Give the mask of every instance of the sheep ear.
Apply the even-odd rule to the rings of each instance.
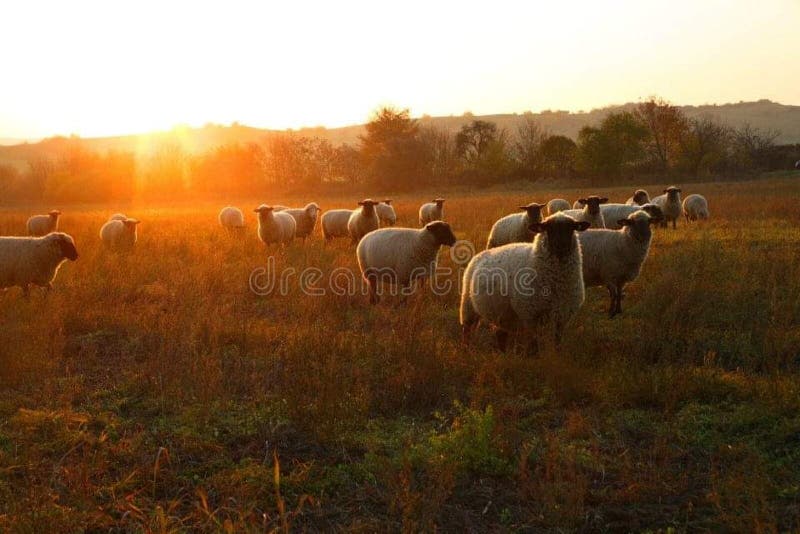
[[[587,202],[588,201],[584,198],[580,198],[582,199],[578,199],[578,201],[580,204],[584,204],[584,206]]]
[[[392,201],[392,199],[386,199],[382,201],[384,202],[384,203],[388,205],[390,205]]]
[[[674,189],[678,192],[682,192],[682,189],[680,188],[676,188]]]
[[[359,200],[358,205],[362,206],[364,205],[364,201],[360,201]]]
[[[578,231],[584,231],[588,229],[591,225],[591,223],[587,221],[580,221],[575,223],[575,230]]]
[[[528,207],[526,206],[519,206],[518,209],[523,211],[527,211],[528,209]]]
[[[663,193],[668,193],[668,189],[665,189],[664,188]]]
[[[629,226],[631,223],[631,221],[627,219],[619,219],[617,222],[618,225],[622,227],[623,226]]]
[[[608,197],[601,197],[599,201],[600,204],[603,204],[608,202]]]

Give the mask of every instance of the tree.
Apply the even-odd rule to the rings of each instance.
[[[419,142],[417,138],[418,130],[417,121],[410,118],[409,109],[401,110],[385,106],[376,112],[366,126],[366,134],[359,137],[361,145],[361,152],[366,168],[368,179],[373,184],[385,187],[393,187],[408,188],[415,185],[422,167]]]
[[[780,135],[778,131],[772,130],[763,131],[758,128],[753,127],[748,123],[746,123],[733,132],[733,145],[735,158],[739,161],[740,165],[750,170],[762,170],[769,167],[769,161],[772,157],[775,150],[775,141]]]
[[[540,177],[544,169],[541,151],[543,144],[548,137],[547,132],[530,116],[525,116],[522,121],[518,126],[516,140],[513,144],[513,152],[518,171],[524,178],[533,179]]]
[[[499,130],[496,124],[487,121],[475,120],[468,124],[463,126],[456,136],[455,142],[456,152],[465,165],[465,172],[461,174],[467,181],[484,184],[492,183],[508,176],[510,171],[507,136],[504,130]]]
[[[624,168],[630,168],[639,163],[645,154],[644,143],[648,136],[648,132],[645,126],[630,112],[610,113],[602,122],[599,128],[586,126],[579,131],[579,159],[582,169],[590,176],[590,183],[594,186],[598,177],[602,177],[608,180],[618,177]]]
[[[435,185],[452,183],[459,169],[455,143],[452,135],[446,130],[428,126],[420,129],[418,137],[422,151],[423,172],[422,179],[426,185]]]
[[[730,129],[707,117],[688,119],[686,129],[680,136],[680,164],[693,176],[699,176],[705,172],[709,172],[724,159],[730,136]]]
[[[676,157],[682,133],[686,128],[686,119],[681,110],[661,98],[651,97],[649,100],[638,105],[635,112],[636,117],[644,126],[649,134],[646,149],[651,159],[658,170],[664,171],[668,169],[672,160]]]
[[[578,149],[577,144],[571,139],[562,135],[554,135],[546,138],[542,143],[540,149],[540,156],[544,172],[548,175],[560,178],[565,178],[570,177],[574,174]]]

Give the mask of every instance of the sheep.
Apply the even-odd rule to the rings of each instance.
[[[421,226],[423,226],[428,223],[438,220],[443,220],[443,204],[446,200],[442,198],[437,198],[432,201],[421,206],[419,210],[419,222]]]
[[[532,226],[531,230],[538,232],[532,243],[515,243],[483,251],[473,257],[463,275],[460,309],[460,320],[464,342],[468,344],[470,335],[481,319],[495,326],[498,349],[505,351],[509,332],[522,329],[535,337],[547,326],[553,325],[556,344],[560,343],[563,331],[585,300],[580,247],[575,232],[582,232],[591,226],[587,221],[576,221],[561,211]]]
[[[362,275],[369,285],[370,304],[377,304],[379,300],[377,292],[380,283],[385,282],[407,288],[419,280],[432,276],[436,268],[438,251],[441,245],[453,246],[457,240],[448,223],[441,221],[433,221],[421,229],[407,228],[385,228],[372,231],[365,235],[358,244],[356,252],[359,265]]]
[[[682,205],[686,221],[707,220],[710,215],[706,198],[704,196],[697,194],[691,194],[684,199]]]
[[[535,203],[531,203],[527,205],[518,207],[524,212],[507,215],[495,222],[490,232],[487,242],[487,249],[493,248],[507,244],[517,242],[531,242],[535,234],[530,231],[530,227],[534,224],[542,221],[542,205]]]
[[[659,222],[661,218],[653,217],[643,210],[638,210],[624,218],[616,221],[620,229],[616,230],[600,229],[582,233],[578,237],[581,246],[583,263],[583,279],[585,287],[604,286],[608,289],[610,300],[609,314],[611,318],[622,312],[621,302],[624,295],[623,290],[625,285],[636,279],[648,254],[652,233],[649,225]]]
[[[550,200],[547,204],[547,208],[548,216],[558,212],[570,209],[570,205],[568,201],[564,199],[560,198]]]
[[[668,227],[668,223],[671,221],[674,229],[676,229],[676,223],[682,213],[681,196],[680,198],[681,189],[675,186],[671,186],[663,190],[664,194],[657,196],[650,201],[662,209],[664,216],[660,225],[665,228]]]
[[[645,204],[641,206],[613,203],[615,204],[606,204],[601,206],[601,210],[606,228],[614,230],[621,228],[617,221],[627,218],[631,214],[639,210],[643,210],[651,216],[660,220],[663,216],[663,212],[661,208],[651,203]]]
[[[262,204],[253,210],[257,214],[258,220],[258,235],[260,239],[265,245],[276,244],[285,245],[294,239],[297,225],[295,219],[289,214],[285,212],[274,212],[273,207]]]
[[[604,228],[605,224],[600,205],[608,202],[608,197],[591,196],[579,199],[576,203],[580,204],[584,208],[578,209],[565,210],[561,212],[573,218],[577,221],[586,221],[590,223],[592,228]]]
[[[108,218],[109,221],[118,220],[123,221],[129,218],[125,214],[121,213],[115,213],[115,214]]]
[[[377,202],[370,199],[366,199],[359,202],[361,209],[354,210],[350,216],[347,225],[348,232],[354,244],[359,242],[363,236],[370,232],[379,228],[379,219],[375,209]]]
[[[118,251],[127,251],[132,249],[138,238],[137,231],[137,227],[140,221],[130,218],[123,220],[112,220],[105,223],[101,228],[100,233],[100,237],[106,247],[111,250]]]
[[[227,206],[221,210],[218,216],[219,224],[224,228],[230,231],[238,229],[244,228],[245,224],[244,215],[240,209],[232,206]]]
[[[638,206],[644,205],[650,203],[649,195],[647,191],[642,189],[637,189],[632,196],[627,199],[625,203],[627,205],[633,206],[640,205]]]
[[[78,255],[73,238],[69,235],[61,232],[52,232],[43,237],[0,237],[0,288],[4,289],[13,286],[18,286],[22,289],[24,297],[28,298],[31,284],[52,290],[52,283],[62,263],[66,260],[75,261]]]
[[[49,233],[57,231],[58,227],[58,221],[61,214],[60,210],[51,210],[47,215],[35,215],[30,217],[27,221],[27,231],[29,236],[43,236]]]
[[[392,199],[385,199],[376,206],[376,210],[381,224],[385,226],[394,226],[396,223],[397,217],[393,206],[391,206]]]
[[[326,243],[337,237],[349,237],[348,226],[348,222],[354,210],[344,209],[327,210],[322,216],[321,221],[321,229]]]
[[[296,223],[296,230],[295,237],[302,238],[304,242],[306,237],[310,236],[316,224],[320,208],[317,203],[311,202],[303,208],[286,208],[283,212],[288,214],[293,217]]]

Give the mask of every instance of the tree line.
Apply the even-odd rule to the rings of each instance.
[[[279,191],[404,191],[453,185],[486,186],[521,181],[558,180],[561,184],[616,185],[647,181],[727,179],[774,169],[791,169],[800,157],[800,145],[776,145],[777,132],[759,130],[746,125],[734,128],[718,122],[711,117],[689,118],[678,108],[661,99],[651,98],[630,111],[610,112],[599,125],[581,128],[577,140],[547,132],[530,115],[522,115],[515,131],[508,131],[489,121],[473,120],[454,132],[418,123],[407,110],[385,107],[375,112],[356,145],[335,146],[325,139],[289,133],[266,136],[261,142],[228,144],[199,153],[189,153],[177,142],[165,142],[144,156],[125,151],[93,152],[78,137],[47,140],[59,146],[55,156],[29,159],[26,171],[0,164],[0,202],[121,202],[184,198],[235,198]]]

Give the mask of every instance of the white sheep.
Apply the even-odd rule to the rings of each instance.
[[[132,249],[138,238],[137,227],[141,222],[131,218],[127,218],[124,220],[112,220],[105,223],[101,228],[100,233],[100,237],[103,243],[108,249],[116,251],[128,251]]]
[[[370,303],[375,304],[379,301],[378,288],[383,282],[407,288],[418,281],[432,276],[435,272],[439,248],[443,245],[452,246],[457,241],[448,223],[441,221],[428,223],[423,229],[403,228],[385,228],[372,231],[365,235],[359,243],[356,252],[362,275],[369,285],[370,295]]]
[[[657,196],[650,201],[662,209],[664,216],[661,223],[661,227],[667,227],[669,222],[671,221],[675,230],[676,224],[683,211],[681,201],[681,189],[675,186],[671,186],[663,190],[664,194]]]
[[[537,338],[545,328],[553,326],[556,343],[559,343],[564,329],[583,303],[585,298],[580,247],[575,233],[585,230],[591,225],[585,221],[576,221],[561,211],[534,225],[532,230],[538,232],[532,243],[515,243],[483,251],[473,257],[464,273],[461,291],[460,320],[465,343],[481,319],[496,327],[498,348],[505,350],[509,333],[520,329]]]
[[[378,229],[380,225],[378,216],[374,207],[379,203],[370,199],[366,199],[358,202],[362,209],[354,210],[350,216],[347,225],[348,232],[353,243],[359,242],[361,238],[371,231]]]
[[[294,239],[296,231],[296,223],[294,218],[289,214],[285,212],[274,212],[272,207],[264,204],[253,210],[258,216],[258,235],[260,239],[265,245],[276,244],[285,245],[289,243]]]
[[[650,203],[649,195],[647,191],[642,189],[637,189],[631,197],[626,200],[625,204],[633,206],[641,206]]]
[[[51,210],[48,214],[31,216],[27,221],[27,227],[28,235],[33,236],[43,236],[49,233],[57,231],[59,217],[61,213],[59,210]]]
[[[228,230],[232,230],[244,228],[245,224],[244,214],[238,207],[228,206],[221,210],[218,216],[219,224],[224,228]]]
[[[283,212],[288,214],[294,218],[296,223],[296,230],[295,237],[302,238],[305,242],[305,238],[311,235],[316,224],[320,208],[317,203],[311,202],[303,208],[286,208]]]
[[[608,197],[591,196],[579,199],[576,203],[583,207],[578,209],[565,210],[561,212],[573,218],[577,221],[585,221],[590,223],[592,228],[605,228],[605,224],[602,212],[599,206],[608,202]]]
[[[542,205],[535,203],[531,203],[525,206],[518,207],[524,213],[516,213],[505,216],[495,222],[490,232],[487,242],[487,249],[493,248],[511,243],[520,242],[531,242],[535,235],[530,229],[534,223],[538,223],[542,221]]]
[[[621,302],[624,295],[624,286],[636,279],[648,254],[652,235],[650,225],[660,221],[643,210],[638,210],[624,218],[616,221],[620,229],[616,230],[600,229],[582,233],[578,237],[581,245],[583,264],[583,279],[586,287],[603,286],[608,289],[610,299],[609,316],[613,318],[617,314],[622,312]]]
[[[687,223],[690,221],[703,220],[707,220],[710,215],[707,199],[703,196],[698,194],[691,194],[684,199],[682,204],[684,213]]]
[[[52,232],[43,237],[0,237],[0,288],[4,289],[13,286],[19,286],[22,290],[25,297],[29,296],[30,285],[35,285],[52,289],[52,283],[61,264],[66,260],[75,261],[78,255],[73,238],[67,234],[59,232]]]
[[[547,214],[551,215],[558,212],[570,209],[570,205],[568,201],[564,199],[560,198],[552,199],[547,203]]]
[[[632,205],[613,203],[600,206],[606,228],[614,230],[621,228],[618,221],[626,218],[631,214],[639,210],[643,210],[648,213],[652,218],[663,219],[663,212],[661,208],[651,203],[640,205]]]
[[[124,221],[125,220],[129,218],[124,214],[122,213],[115,213],[108,219],[109,221],[116,220]]]
[[[385,226],[395,226],[397,219],[396,213],[393,206],[391,206],[392,199],[385,199],[376,206],[376,210],[381,224]]]
[[[324,212],[321,219],[321,229],[326,243],[336,237],[349,237],[348,226],[349,219],[354,210],[344,209],[335,209]]]
[[[445,199],[441,198],[437,198],[430,202],[423,204],[419,210],[419,222],[421,226],[423,226],[428,223],[438,220],[443,220],[443,206]]]

